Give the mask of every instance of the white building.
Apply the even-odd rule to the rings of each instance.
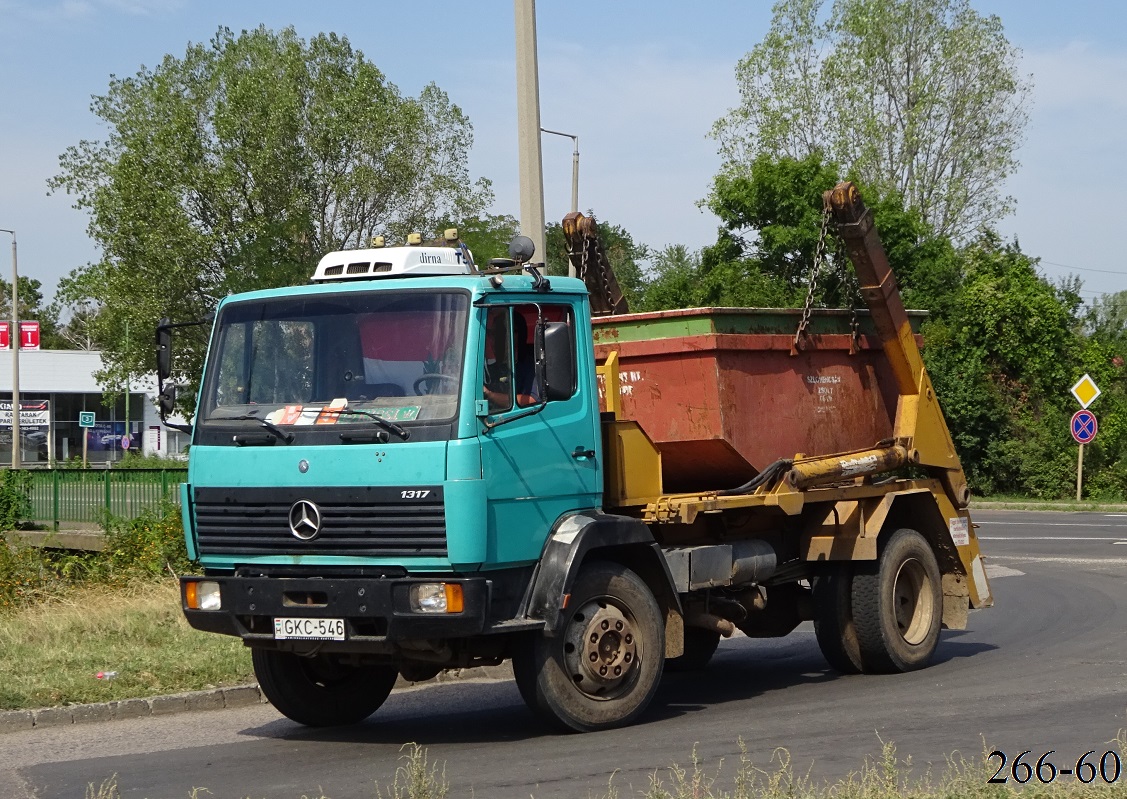
[[[129,450],[156,455],[179,455],[188,443],[188,435],[163,427],[155,405],[156,387],[155,375],[130,384],[128,396],[122,391],[111,403],[93,376],[102,367],[101,352],[81,350],[22,350],[19,355],[19,378],[21,461],[27,465],[82,458],[85,435],[88,462],[97,463],[117,461]],[[11,463],[12,429],[12,353],[0,351],[0,464]],[[81,412],[94,412],[94,427],[82,428],[79,424]]]

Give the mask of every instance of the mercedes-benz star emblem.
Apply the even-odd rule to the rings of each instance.
[[[322,524],[321,512],[317,505],[311,501],[303,499],[296,502],[291,506],[288,517],[290,531],[296,538],[307,541],[313,539],[319,534]]]

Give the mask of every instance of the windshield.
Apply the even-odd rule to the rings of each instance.
[[[243,418],[265,421],[280,427],[311,425],[372,424],[371,414],[399,423],[450,420],[457,410],[469,306],[469,295],[459,292],[403,292],[328,295],[235,303],[225,307],[218,321],[200,415],[203,423]]]

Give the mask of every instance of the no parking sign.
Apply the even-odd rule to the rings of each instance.
[[[1072,417],[1070,425],[1070,431],[1075,441],[1080,444],[1087,444],[1094,440],[1098,431],[1098,426],[1097,419],[1091,411],[1084,409],[1075,413]]]

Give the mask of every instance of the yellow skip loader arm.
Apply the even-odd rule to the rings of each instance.
[[[926,467],[929,473],[941,480],[948,498],[957,509],[965,509],[969,503],[970,494],[964,473],[919,350],[893,274],[873,222],[872,212],[865,206],[853,182],[843,182],[824,194],[825,207],[831,214],[859,280],[862,295],[869,309],[897,383],[899,397],[894,426],[894,447],[903,447],[908,461]]]
[[[943,518],[966,529],[959,531],[966,541],[956,541],[959,561],[968,576],[972,607],[993,605],[976,536],[967,509],[971,497],[965,475],[909,322],[896,281],[874,225],[873,214],[865,205],[856,186],[847,180],[823,194],[825,209],[830,214],[859,280],[861,293],[870,312],[897,384],[898,395],[892,447],[881,454],[886,461],[896,460],[900,453],[911,463],[920,465],[943,486],[944,495],[935,497]],[[794,469],[801,470],[804,464],[796,463]]]

